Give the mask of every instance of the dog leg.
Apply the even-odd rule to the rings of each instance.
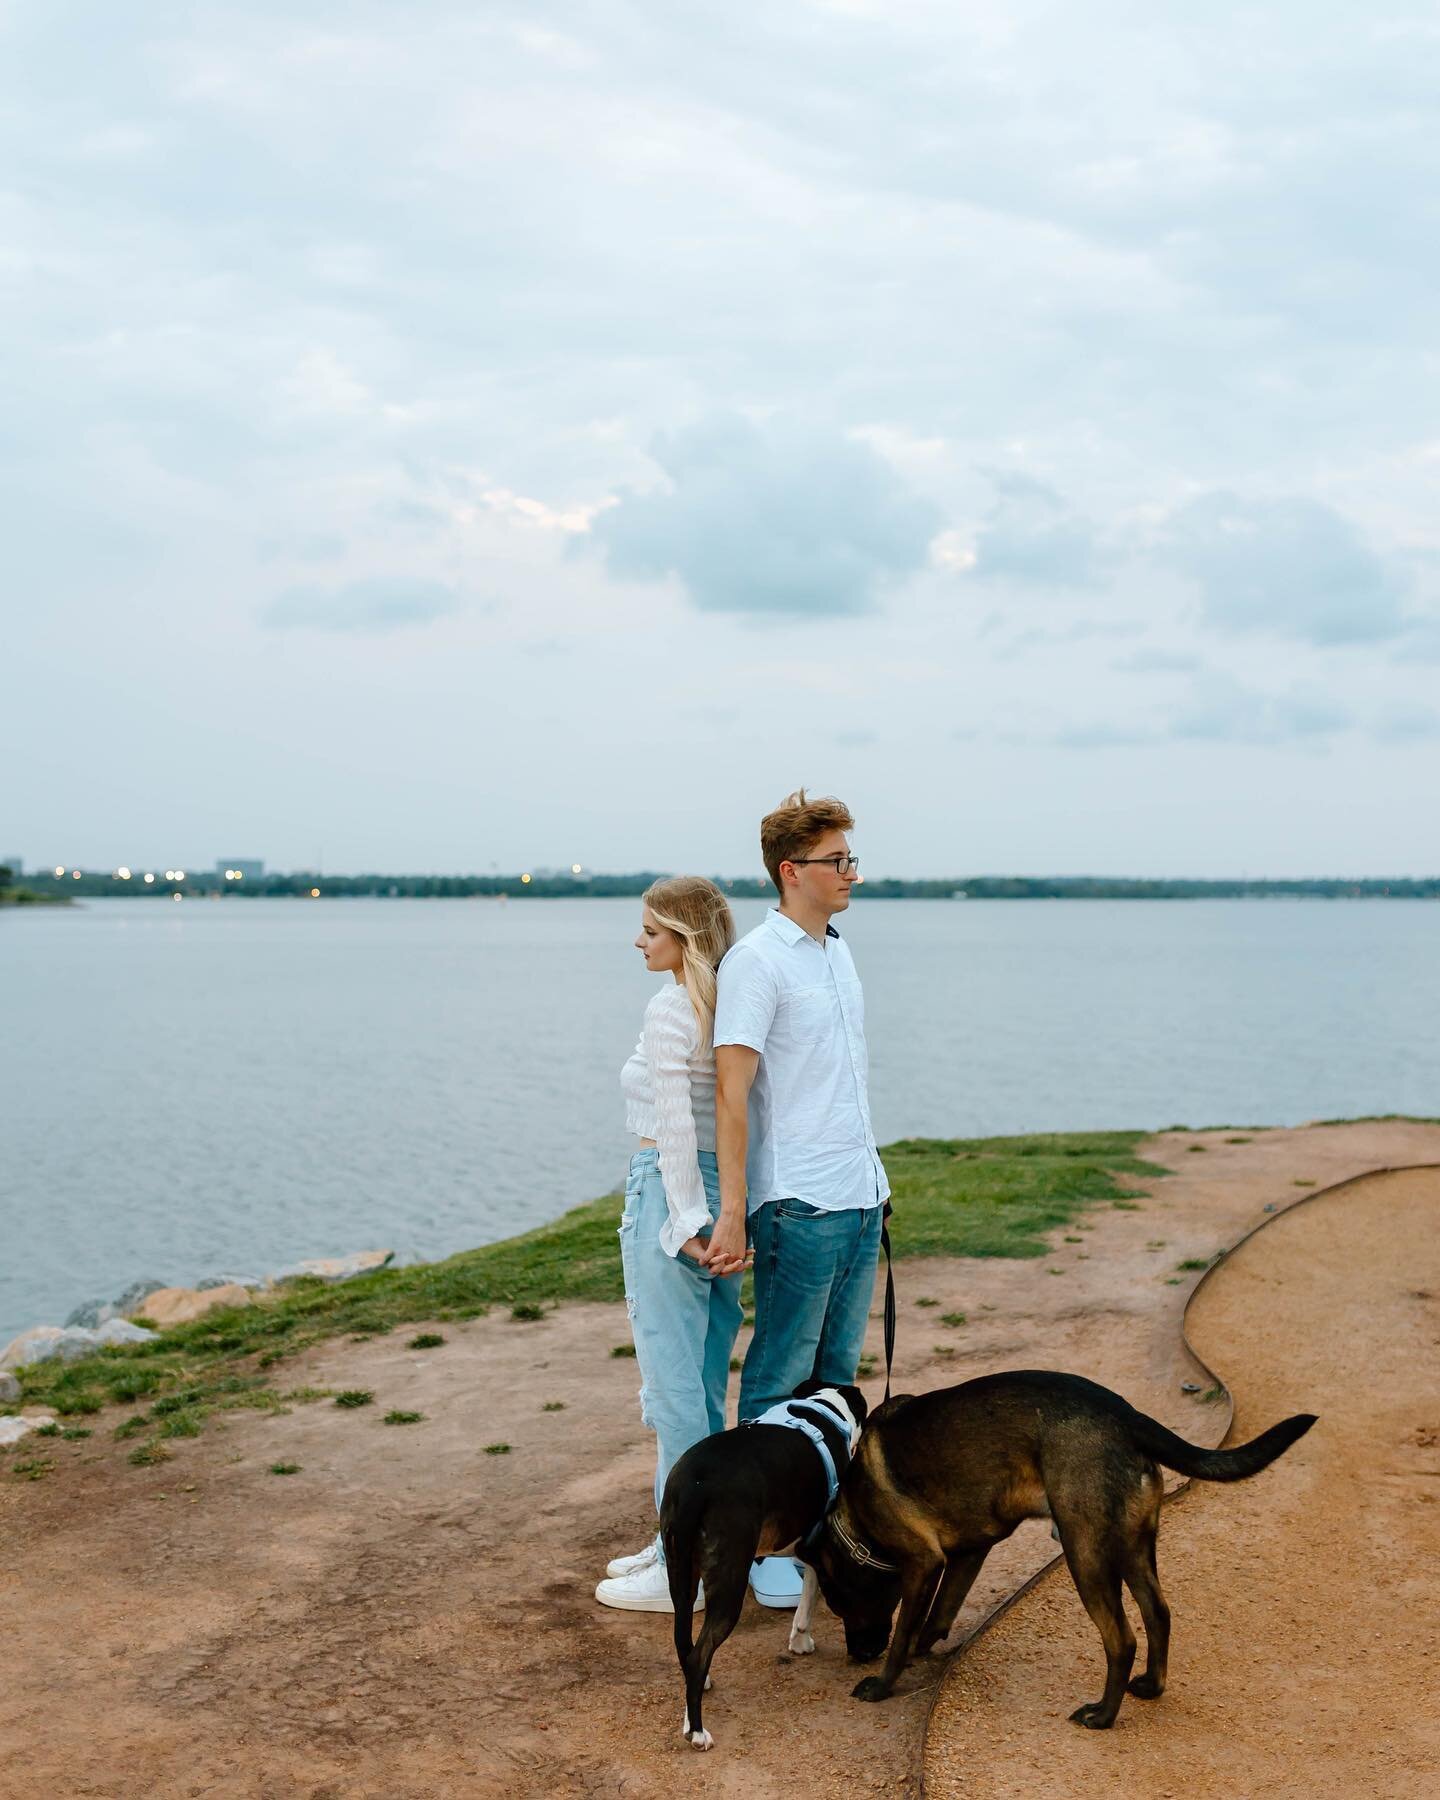
[[[1143,1699],[1159,1698],[1166,1686],[1170,1625],[1170,1611],[1159,1585],[1155,1556],[1155,1535],[1153,1528],[1127,1559],[1124,1572],[1126,1581],[1141,1613],[1147,1640],[1147,1661],[1144,1673],[1129,1682],[1128,1692]]]
[[[813,1653],[815,1648],[811,1626],[818,1590],[818,1577],[814,1569],[807,1565],[805,1573],[801,1597],[793,1616],[788,1646],[790,1653],[800,1655]]]
[[[924,1655],[948,1635],[957,1614],[991,1547],[988,1543],[976,1550],[964,1552],[948,1560],[942,1580],[924,1624],[917,1637],[915,1655]]]
[[[705,1621],[692,1649],[682,1657],[686,1688],[686,1703],[681,1732],[696,1750],[708,1750],[715,1742],[703,1725],[702,1710],[703,1694],[710,1686],[709,1669],[714,1653],[732,1632],[740,1616],[746,1591],[749,1561],[748,1557],[735,1569],[707,1567],[704,1571],[706,1595]]]
[[[1107,1659],[1106,1685],[1100,1701],[1083,1705],[1070,1714],[1071,1721],[1091,1729],[1107,1729],[1114,1723],[1132,1669],[1137,1645],[1121,1604],[1121,1575],[1117,1557],[1107,1553],[1099,1540],[1099,1531],[1087,1521],[1078,1531],[1062,1519],[1061,1528],[1066,1557],[1079,1595],[1102,1637]]]
[[[865,1678],[852,1691],[852,1697],[866,1701],[879,1701],[888,1697],[911,1655],[920,1626],[928,1613],[930,1601],[943,1574],[944,1562],[937,1557],[931,1562],[906,1562],[902,1578],[902,1599],[884,1667],[879,1675]]]

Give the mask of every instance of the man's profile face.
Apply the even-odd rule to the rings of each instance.
[[[796,879],[797,897],[801,897],[809,904],[830,913],[843,911],[848,905],[856,874],[854,870],[843,876],[839,875],[834,864],[815,860],[824,858],[848,855],[850,847],[845,833],[837,828],[828,831],[806,851],[807,862],[792,865]]]

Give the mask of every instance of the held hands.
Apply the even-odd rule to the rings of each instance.
[[[744,1214],[723,1210],[708,1239],[695,1239],[683,1246],[688,1254],[693,1254],[715,1276],[722,1277],[741,1272],[753,1257],[753,1251],[747,1250]],[[697,1243],[702,1247],[697,1251],[691,1248]]]

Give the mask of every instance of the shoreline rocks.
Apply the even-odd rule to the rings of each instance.
[[[110,1344],[149,1340],[155,1330],[186,1323],[220,1307],[249,1306],[256,1291],[268,1291],[283,1282],[304,1276],[336,1284],[395,1265],[396,1252],[386,1249],[357,1251],[343,1256],[302,1260],[285,1267],[265,1279],[242,1275],[209,1276],[190,1287],[174,1286],[150,1278],[133,1282],[112,1301],[91,1300],[71,1311],[63,1326],[37,1325],[15,1337],[0,1352],[0,1406],[15,1405],[21,1397],[21,1384],[11,1372],[28,1364],[60,1359],[70,1361]],[[150,1328],[130,1322],[137,1318],[149,1321]],[[407,1264],[418,1259],[407,1256],[400,1260]]]

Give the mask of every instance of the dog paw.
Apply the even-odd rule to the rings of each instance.
[[[1113,1723],[1113,1715],[1107,1715],[1103,1703],[1090,1703],[1077,1708],[1069,1717],[1071,1721],[1089,1729],[1108,1729]]]
[[[1128,1685],[1128,1692],[1135,1697],[1143,1699],[1157,1699],[1164,1691],[1163,1685],[1152,1674],[1146,1673],[1131,1680]]]
[[[889,1690],[881,1676],[870,1676],[859,1682],[852,1691],[852,1697],[864,1701],[874,1702],[883,1700],[888,1697]]]
[[[713,1747],[714,1740],[707,1728],[694,1732],[687,1731],[686,1735],[693,1748],[700,1751],[707,1751]]]
[[[788,1649],[791,1654],[798,1655],[807,1655],[815,1652],[815,1642],[812,1634],[808,1632],[798,1633],[792,1631],[788,1644]]]
[[[713,1685],[712,1679],[708,1673],[704,1679],[703,1691],[710,1691]]]

